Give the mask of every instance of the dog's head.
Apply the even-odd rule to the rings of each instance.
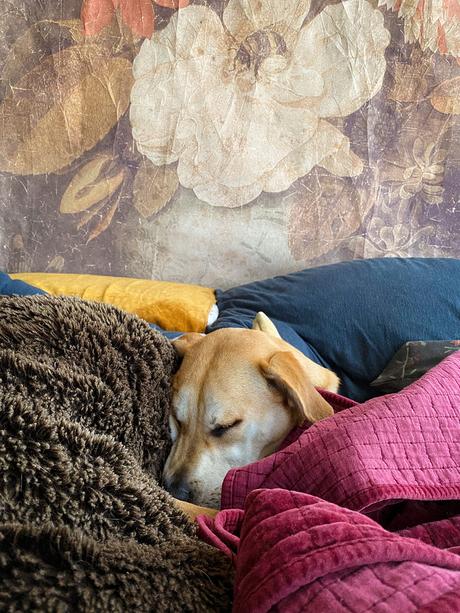
[[[292,428],[306,420],[313,422],[333,414],[332,408],[316,390],[315,386],[337,391],[338,379],[332,372],[319,366],[281,339],[272,322],[265,315],[258,313],[252,329],[220,329],[208,335],[186,334],[174,343],[183,360],[173,382],[173,399],[170,417],[170,424],[173,446],[164,469],[165,487],[177,498],[208,506],[219,506],[222,481],[229,469],[253,462],[275,451]]]

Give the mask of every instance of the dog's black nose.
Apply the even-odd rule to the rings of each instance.
[[[167,490],[171,495],[177,499],[185,501],[189,501],[192,497],[192,492],[190,487],[186,480],[181,478],[174,478],[170,479],[165,479],[165,486]]]

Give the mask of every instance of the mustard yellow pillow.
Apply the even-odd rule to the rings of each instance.
[[[20,279],[53,295],[70,295],[111,304],[136,315],[167,330],[174,330],[188,332],[203,332],[211,314],[216,310],[214,289],[194,285],[150,280],[83,274],[27,273],[10,274],[12,279]]]

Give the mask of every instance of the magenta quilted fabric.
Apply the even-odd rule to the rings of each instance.
[[[246,510],[226,510],[217,515],[214,527],[208,518],[200,518],[202,533],[206,540],[235,555],[236,571],[234,609],[236,613],[264,613],[269,611],[296,612],[355,612],[374,611],[392,613],[396,612],[431,611],[435,613],[460,612],[460,556],[453,552],[460,543],[460,519],[443,520],[441,546],[434,537],[431,545],[429,535],[436,536],[436,527],[431,532],[427,527],[422,539],[415,529],[406,531],[404,535],[391,533],[363,514],[343,508],[310,495],[275,489],[254,491],[247,497]]]
[[[267,488],[281,488],[308,493],[348,508],[368,513],[399,499],[432,500],[445,500],[460,499],[460,352],[451,355],[416,382],[399,393],[375,398],[297,432],[295,440],[276,453],[256,463],[229,471],[223,483],[221,508],[243,508],[246,496],[252,489]],[[324,393],[337,409],[348,405],[343,398]]]
[[[225,507],[214,520],[200,517],[199,524],[203,538],[233,557],[236,567],[235,612],[302,611],[402,611],[448,612],[460,610],[460,356],[459,352],[450,356],[415,383],[401,392],[372,400],[355,406],[340,397],[327,395],[339,412],[331,418],[292,433],[281,450],[260,462],[230,471],[224,482],[222,500]]]

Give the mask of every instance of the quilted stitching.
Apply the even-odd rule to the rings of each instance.
[[[365,612],[423,611],[429,613],[460,611],[460,399],[460,352],[450,356],[421,379],[400,393],[372,400],[339,413],[333,417],[293,433],[280,451],[252,465],[231,471],[224,482],[222,501],[230,509],[219,512],[216,522],[200,520],[201,533],[207,541],[221,548],[225,546],[236,563],[235,613],[275,611],[292,612],[308,611]],[[394,516],[405,529],[392,533],[375,521],[394,523]],[[345,407],[341,400],[336,404],[341,410]],[[415,525],[421,516],[426,523]]]
[[[460,352],[447,358],[418,381],[399,393],[375,399],[341,412],[302,431],[296,441],[271,456],[251,465],[230,471],[223,484],[222,497],[222,508],[243,508],[247,494],[254,489],[279,487],[310,493],[340,505],[357,510],[369,512],[402,498],[437,500],[460,499]]]
[[[460,607],[460,557],[417,540],[389,532],[362,514],[342,508],[309,495],[274,489],[254,491],[248,498],[236,564],[235,611],[257,613],[271,610],[288,611],[396,611],[415,611],[447,593],[458,591],[454,608],[447,608],[442,611],[458,611]]]

